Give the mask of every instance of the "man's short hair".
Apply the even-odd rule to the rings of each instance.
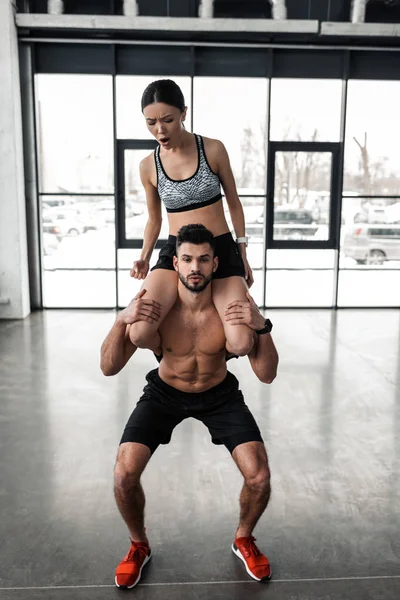
[[[177,234],[176,243],[176,256],[178,253],[179,247],[184,243],[189,243],[197,245],[207,243],[211,246],[214,256],[215,254],[215,239],[211,231],[207,229],[204,225],[200,224],[190,224],[184,226],[180,228]]]

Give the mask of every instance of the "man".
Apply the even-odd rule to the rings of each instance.
[[[250,576],[259,581],[267,580],[272,575],[268,559],[259,551],[252,536],[253,529],[267,506],[270,494],[270,478],[267,455],[259,429],[244,401],[235,377],[226,370],[226,354],[229,350],[220,318],[213,304],[210,283],[219,259],[214,255],[213,236],[203,225],[188,225],[180,229],[177,238],[177,253],[173,261],[179,276],[177,301],[159,327],[159,345],[157,352],[161,357],[159,369],[150,371],[146,377],[148,383],[127,424],[122,437],[115,467],[115,495],[117,504],[131,534],[131,548],[117,567],[115,581],[119,588],[132,588],[139,582],[142,569],[152,556],[144,524],[144,511],[145,499],[140,478],[152,454],[160,444],[169,443],[174,426],[189,416],[199,419],[209,428],[213,443],[226,445],[244,478],[244,485],[240,495],[240,519],[231,550],[243,561]],[[101,347],[101,369],[105,375],[114,375],[122,369],[136,350],[129,337],[130,324],[141,319],[159,321],[160,305],[144,298],[143,290],[120,315]],[[226,317],[232,324],[245,323],[258,332],[249,359],[254,371],[261,381],[271,383],[276,374],[278,356],[269,332],[272,326],[269,321],[264,319],[249,295],[250,302],[235,302],[227,307]]]

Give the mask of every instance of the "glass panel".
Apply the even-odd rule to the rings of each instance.
[[[155,76],[116,76],[116,83],[117,139],[155,139],[148,130],[141,109],[141,97],[146,87],[152,82],[159,79],[167,79],[170,77],[153,75]],[[182,90],[188,110],[185,122],[185,128],[191,132],[191,81],[190,77],[175,77],[172,78]]]
[[[115,307],[115,248],[114,197],[72,196],[41,196],[42,210],[43,282],[45,307]]]
[[[339,306],[396,306],[400,304],[400,199],[370,198],[355,197],[343,199],[343,222],[341,234],[341,247],[338,302]]]
[[[327,307],[332,306],[334,277],[334,250],[284,250],[268,250],[267,255],[266,306],[290,307],[303,306]]]
[[[341,80],[303,79],[272,79],[271,98],[271,123],[270,134],[271,140],[282,141],[340,141],[340,123],[342,84]]]
[[[266,126],[267,118],[268,81],[264,79],[198,77],[194,79],[194,131],[202,135],[219,139],[223,142],[227,149],[239,194],[265,194],[266,162],[267,132]]]
[[[274,190],[274,227],[273,231],[275,240],[329,240],[330,195],[331,183],[332,154],[327,152],[308,152],[300,151],[284,152],[278,151],[275,155]]]
[[[125,213],[126,239],[143,239],[144,231],[148,216],[145,191],[140,179],[139,168],[140,162],[151,152],[148,150],[125,150],[124,155],[125,171],[124,175],[125,187]],[[163,204],[162,206],[162,215],[163,217],[162,226],[159,238],[164,239],[168,238],[168,224],[167,213]]]
[[[112,90],[112,76],[40,74],[36,76],[36,116],[40,191],[44,193],[114,193]]]
[[[348,82],[348,92],[345,145],[344,182],[345,195],[350,192],[368,195],[400,195],[400,166],[398,158],[398,141],[400,137],[400,120],[397,116],[400,103],[400,81],[362,81],[358,80]]]
[[[367,267],[363,269],[342,269],[339,274],[338,307],[345,307],[358,306],[356,307],[393,306],[400,306],[400,268],[390,271],[384,269]]]

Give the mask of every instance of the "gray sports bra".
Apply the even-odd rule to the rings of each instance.
[[[204,150],[203,140],[200,135],[195,134],[197,144],[198,156],[198,166],[194,175],[188,179],[180,180],[173,180],[166,173],[163,167],[160,157],[160,146],[157,147],[154,153],[157,173],[157,186],[159,195],[166,208],[167,212],[181,212],[191,210],[209,205],[218,201],[222,198],[220,181],[218,175],[213,172],[208,163]]]

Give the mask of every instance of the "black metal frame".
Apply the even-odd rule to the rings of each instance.
[[[336,249],[338,236],[337,207],[337,200],[339,197],[338,181],[339,161],[340,143],[310,142],[270,142],[269,145],[267,175],[267,203],[266,218],[267,222],[266,235],[266,249]],[[329,236],[328,240],[275,240],[273,236],[274,216],[275,165],[276,152],[323,152],[332,154],[331,175],[331,196],[329,222]]]
[[[115,205],[116,215],[115,221],[116,225],[116,245],[117,249],[142,248],[143,243],[142,239],[126,239],[125,206],[125,150],[146,150],[153,151],[157,146],[157,141],[150,140],[117,140],[116,187],[116,201]],[[156,248],[161,247],[166,240],[159,239],[156,244]]]

